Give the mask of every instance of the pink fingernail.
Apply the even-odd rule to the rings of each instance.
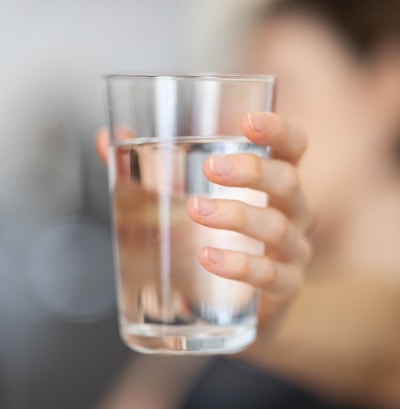
[[[213,263],[214,264],[218,264],[222,262],[223,260],[223,254],[221,251],[214,248],[206,248],[205,251],[205,255],[209,262]]]
[[[215,207],[214,202],[210,200],[202,198],[197,198],[197,197],[193,199],[193,202],[194,212],[202,216],[207,216],[211,215],[214,211]]]
[[[265,114],[263,113],[248,113],[247,118],[248,116],[248,121],[251,128],[257,133],[265,131],[268,122]]]
[[[219,176],[227,175],[226,174],[230,172],[231,166],[231,161],[228,157],[224,156],[214,156],[209,159],[209,165],[213,173]]]

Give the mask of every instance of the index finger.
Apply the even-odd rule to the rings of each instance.
[[[254,112],[245,114],[242,120],[242,129],[245,135],[253,142],[260,145],[269,146],[271,149],[271,156],[280,159],[296,164],[303,154],[307,146],[307,142],[306,137],[303,131],[287,122],[277,114],[268,112]]]

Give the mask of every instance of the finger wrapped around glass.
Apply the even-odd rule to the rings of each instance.
[[[264,243],[235,231],[234,219],[231,228],[211,228],[201,223],[201,215],[205,216],[216,206],[241,201],[255,207],[266,207],[267,194],[244,187],[232,187],[208,181],[207,168],[223,175],[226,155],[235,154],[257,155],[267,157],[269,148],[251,143],[243,134],[240,123],[247,111],[272,111],[275,81],[272,76],[179,76],[111,75],[107,78],[107,89],[110,141],[109,158],[109,176],[112,207],[121,335],[127,345],[138,351],[148,353],[191,354],[216,354],[237,352],[251,343],[256,336],[258,291],[249,285],[212,274],[202,260],[206,257],[210,262],[218,255],[213,248],[257,255],[264,254]],[[240,217],[232,210],[231,218]],[[193,214],[197,214],[199,220],[193,221]]]

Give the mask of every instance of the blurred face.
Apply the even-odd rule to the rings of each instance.
[[[256,71],[276,74],[279,80],[278,87],[277,112],[304,129],[309,137],[309,149],[300,166],[300,173],[306,190],[314,205],[326,214],[353,203],[359,196],[359,191],[367,186],[369,177],[379,154],[383,150],[384,138],[379,137],[388,131],[388,119],[379,96],[372,71],[356,59],[330,28],[309,18],[298,16],[287,16],[277,18],[263,27],[255,42],[254,67]]]

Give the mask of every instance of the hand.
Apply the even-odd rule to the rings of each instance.
[[[271,157],[267,159],[252,154],[236,154],[210,157],[204,164],[204,173],[211,182],[226,186],[245,187],[269,193],[269,206],[264,208],[249,206],[240,201],[207,199],[207,214],[201,214],[201,207],[205,199],[196,197],[189,200],[187,206],[188,215],[197,223],[214,228],[235,231],[265,242],[266,251],[262,257],[243,253],[207,247],[201,250],[199,256],[200,263],[208,270],[216,275],[235,280],[242,281],[262,289],[262,299],[260,311],[261,323],[265,322],[267,317],[276,316],[301,288],[304,272],[311,258],[311,246],[307,234],[313,222],[312,213],[304,197],[296,167],[306,148],[306,137],[300,130],[288,124],[278,115],[270,113],[254,113],[244,117],[242,123],[243,132],[253,143],[269,146],[271,150]],[[107,132],[103,130],[97,134],[96,145],[100,157],[105,163],[108,140]]]
[[[204,164],[204,173],[211,182],[226,186],[250,188],[268,193],[269,197],[268,207],[262,208],[249,206],[240,201],[224,200],[213,200],[198,198],[190,199],[187,206],[189,216],[196,222],[209,227],[229,230],[241,233],[264,242],[266,250],[264,256],[256,256],[244,253],[206,247],[201,250],[199,256],[200,263],[209,271],[219,276],[248,283],[262,289],[262,299],[260,313],[261,325],[266,318],[277,314],[298,291],[302,284],[304,272],[311,259],[312,248],[307,234],[314,221],[312,213],[305,199],[296,166],[306,148],[306,138],[303,132],[287,123],[278,115],[270,113],[254,113],[243,117],[242,129],[247,138],[256,144],[269,146],[271,150],[271,157],[267,159],[248,154],[236,154],[210,157]],[[207,211],[202,213],[202,203]]]

